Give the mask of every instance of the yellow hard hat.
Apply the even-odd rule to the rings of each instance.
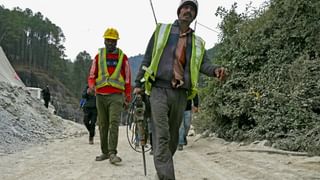
[[[105,32],[103,36],[105,39],[111,39],[118,40],[119,38],[119,34],[117,30],[113,28],[108,28]]]

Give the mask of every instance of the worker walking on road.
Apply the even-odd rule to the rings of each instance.
[[[113,28],[108,28],[103,35],[105,47],[99,49],[99,53],[95,57],[92,63],[88,80],[89,87],[88,92],[92,93],[96,92],[96,101],[98,113],[98,123],[100,134],[101,148],[102,154],[96,157],[96,161],[101,161],[110,158],[110,163],[117,163],[122,161],[120,157],[117,155],[117,151],[119,127],[120,115],[124,105],[127,107],[131,99],[131,80],[130,69],[127,57],[121,49],[117,48],[117,42],[119,39],[119,35],[117,30]]]
[[[179,141],[178,150],[183,150],[183,146],[186,146],[187,144],[187,137],[190,129],[192,117],[192,114],[198,112],[198,108],[199,102],[198,94],[196,94],[196,95],[193,99],[189,99],[187,102],[187,104],[184,112],[183,113],[183,118],[179,131]]]
[[[83,120],[86,127],[89,133],[89,144],[94,144],[95,129],[97,118],[96,98],[95,94],[90,93],[89,95],[88,92],[88,86],[87,84],[83,91],[82,96],[83,99],[85,99],[85,102],[82,107],[83,109],[84,114],[84,118]]]
[[[153,140],[154,162],[158,178],[162,180],[174,180],[175,176],[173,160],[173,156],[177,149],[179,134],[179,128],[183,117],[183,113],[186,107],[187,99],[192,99],[197,93],[197,88],[199,72],[203,73],[209,76],[214,76],[220,79],[224,78],[225,72],[224,68],[212,65],[206,54],[205,49],[204,42],[200,37],[196,36],[193,30],[189,27],[191,23],[197,15],[198,9],[198,2],[195,0],[182,0],[177,10],[178,18],[173,24],[158,24],[155,31],[148,44],[144,58],[135,81],[136,85],[133,93],[141,93],[144,87],[147,94],[150,94],[150,98],[153,126]]]

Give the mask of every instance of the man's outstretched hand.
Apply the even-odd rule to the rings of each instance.
[[[221,67],[220,68],[216,68],[214,72],[217,78],[222,81],[223,80],[224,80],[226,76],[226,72],[225,68]]]

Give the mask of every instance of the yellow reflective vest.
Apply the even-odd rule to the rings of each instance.
[[[117,65],[115,71],[110,75],[107,68],[106,55],[107,51],[106,48],[101,48],[99,49],[98,68],[98,76],[96,80],[96,89],[106,86],[110,86],[123,90],[125,89],[125,83],[124,78],[121,74],[121,69],[124,55],[122,51],[118,47],[118,53],[119,53],[118,57],[119,57]]]
[[[153,49],[151,63],[149,67],[142,67],[145,71],[144,77],[141,81],[145,81],[145,91],[149,96],[151,91],[152,85],[150,80],[155,81],[156,74],[158,69],[158,65],[162,54],[169,37],[172,24],[158,24],[155,31]],[[199,73],[204,54],[205,50],[205,42],[199,37],[192,33],[192,47],[190,67],[191,75],[190,74],[191,80],[191,88],[188,92],[188,99],[193,99],[199,90],[197,89],[198,85]]]

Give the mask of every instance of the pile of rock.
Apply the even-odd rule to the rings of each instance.
[[[86,132],[82,125],[75,123],[71,121],[65,120],[60,117],[55,115],[46,108],[40,100],[31,96],[29,91],[26,88],[13,86],[3,82],[0,82],[0,154],[5,154],[17,152],[31,145],[39,143],[43,143],[56,138],[64,138],[72,136],[78,136],[84,134]]]

